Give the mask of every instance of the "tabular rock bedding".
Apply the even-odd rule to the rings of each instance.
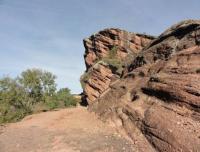
[[[101,62],[99,67],[95,70],[90,71],[90,68],[95,65],[96,58],[101,59],[106,54],[104,50],[98,49],[102,47],[105,48],[101,41],[97,39],[97,45],[91,44],[92,41],[85,40],[86,51],[85,58],[87,67],[87,71],[92,73],[84,87],[84,92],[89,104],[89,109],[97,113],[104,119],[113,121],[118,128],[124,130],[131,137],[139,151],[160,151],[175,152],[179,151],[190,152],[196,152],[200,151],[200,45],[200,21],[196,20],[187,20],[174,25],[163,33],[157,38],[148,37],[141,35],[132,35],[143,41],[147,42],[143,45],[139,45],[138,49],[132,49],[133,55],[131,56],[127,53],[126,58],[131,58],[131,60],[125,60],[123,70],[119,78],[115,78],[111,81],[113,74],[112,68],[106,68],[107,65]],[[104,44],[113,46],[114,41],[109,40],[103,35]],[[105,82],[109,78],[105,88],[100,88],[104,85],[100,83]],[[128,52],[129,48],[124,47],[123,52]],[[96,50],[103,53],[99,55]],[[98,73],[103,73],[103,77]],[[88,61],[91,56],[92,60]],[[92,89],[88,89],[89,85]],[[87,45],[88,42],[92,45]],[[94,54],[88,56],[88,54]]]
[[[119,77],[123,69],[133,58],[137,53],[151,41],[154,37],[142,34],[137,34],[118,29],[110,28],[111,29],[106,29],[99,32],[93,35],[88,38],[84,39],[85,53],[84,57],[86,66],[86,71],[84,75],[82,75],[81,80],[84,91],[84,98],[89,104],[94,102],[100,95],[108,89],[111,82]]]

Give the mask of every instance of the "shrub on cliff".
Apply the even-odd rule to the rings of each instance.
[[[100,59],[97,59],[94,63],[93,67],[91,68],[83,74],[80,78],[80,82],[83,89],[85,88],[85,85],[89,79],[90,79],[93,68],[95,68],[96,64],[98,66],[99,63],[103,63],[110,67],[113,72],[120,75],[122,73],[123,67],[123,61],[119,58],[117,54],[118,48],[118,46],[114,46],[116,45],[112,46],[110,50],[109,51],[107,56]]]
[[[82,75],[81,74],[80,81],[82,88],[85,88],[85,85],[88,80],[89,80],[91,71],[89,70],[90,71],[86,72]]]
[[[113,58],[117,58],[117,53],[118,47],[116,46],[112,46],[112,47],[109,51],[108,58],[112,59]]]
[[[123,63],[121,59],[117,56],[117,52],[118,48],[117,46],[113,46],[109,51],[109,52],[108,56],[103,58],[102,61],[108,64],[111,68],[111,70],[112,68],[114,72],[115,70],[115,72],[120,74],[122,71],[123,67]]]

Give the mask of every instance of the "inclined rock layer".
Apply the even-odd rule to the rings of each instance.
[[[106,29],[95,34],[84,40],[85,51],[85,55],[84,55],[86,67],[86,71],[81,77],[81,81],[83,88],[84,99],[89,104],[93,103],[96,99],[100,97],[109,87],[110,83],[118,79],[121,74],[123,69],[128,63],[132,61],[133,57],[154,38],[150,36],[139,34],[130,33],[123,30],[117,29]]]
[[[138,151],[145,152],[162,151],[171,152],[196,152],[200,151],[200,45],[200,21],[193,20],[189,20],[178,23],[167,30],[156,39],[153,41],[135,56],[131,64],[125,68],[122,76],[120,80],[112,82],[109,86],[109,90],[96,99],[96,102],[89,105],[89,109],[96,112],[103,119],[112,121],[120,129],[126,132],[132,139]]]

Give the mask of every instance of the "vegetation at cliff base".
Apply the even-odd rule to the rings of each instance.
[[[4,77],[0,79],[0,123],[9,122],[13,122],[17,121],[21,119],[25,116],[32,113],[51,110],[57,108],[62,108],[72,106],[76,106],[77,101],[74,97],[70,92],[69,88],[63,88],[57,91],[55,82],[56,76],[49,72],[38,69],[28,69],[20,74],[17,78]]]

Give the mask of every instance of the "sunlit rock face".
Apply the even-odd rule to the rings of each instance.
[[[85,57],[86,70],[85,74],[81,78],[82,83],[84,92],[84,97],[88,104],[92,103],[106,91],[109,87],[112,81],[116,81],[122,73],[124,67],[130,62],[131,62],[135,55],[139,53],[143,47],[145,47],[154,37],[146,35],[138,34],[133,33],[118,29],[110,28],[112,29],[106,29],[99,32],[93,35],[88,38],[84,39],[85,52],[84,59]]]
[[[174,25],[161,34],[158,38],[148,40],[148,38],[135,35],[139,40],[136,42],[146,41],[145,45],[141,45],[138,50],[132,47],[133,56],[131,60],[125,59],[125,65],[119,79],[112,68],[103,62],[98,63],[97,70],[91,70],[91,76],[86,85],[89,102],[89,110],[96,112],[102,119],[109,120],[115,124],[119,129],[126,132],[132,139],[136,148],[140,151],[147,152],[159,151],[174,152],[195,152],[200,151],[200,21],[196,20],[187,20]],[[88,62],[88,70],[95,65],[96,61]],[[94,59],[103,57],[107,53],[103,53],[101,57],[94,52]],[[99,87],[102,86],[101,82],[105,82],[106,89]],[[103,71],[100,77],[99,71]],[[88,85],[94,86],[89,89]],[[97,91],[92,95],[93,90]],[[87,52],[84,58],[87,58]],[[127,52],[127,57],[129,56]]]

